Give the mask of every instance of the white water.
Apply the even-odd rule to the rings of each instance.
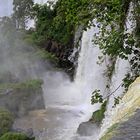
[[[59,117],[60,121],[55,120],[55,123],[62,122],[62,127],[58,126],[58,129],[56,126],[52,127],[53,128],[48,128],[48,133],[44,134],[45,135],[43,140],[47,137],[48,139],[55,140],[66,140],[77,139],[75,140],[81,139],[85,140],[90,139],[94,137],[94,140],[95,140],[95,136],[86,137],[75,136],[73,139],[73,137],[76,133],[78,127],[80,123],[88,121],[91,117],[92,113],[99,108],[99,105],[92,106],[90,101],[91,99],[91,95],[94,90],[99,89],[104,93],[106,92],[106,87],[107,79],[104,75],[104,73],[106,69],[106,65],[104,62],[101,67],[97,63],[98,59],[98,55],[101,53],[98,47],[94,46],[92,40],[93,40],[93,36],[97,31],[98,33],[98,28],[94,27],[92,27],[83,33],[81,50],[78,62],[78,66],[76,75],[75,80],[74,82],[71,82],[67,76],[61,72],[49,72],[44,76],[44,80],[45,82],[43,87],[46,106],[46,108],[61,109],[60,113],[64,111],[66,115],[70,113],[71,115],[71,119],[70,117],[68,121],[66,117],[60,118]],[[53,131],[54,127],[56,128],[55,132],[54,132],[57,137],[58,138],[54,138],[51,134]],[[56,114],[56,119],[59,114]],[[59,131],[61,130],[62,132]]]
[[[45,140],[46,138],[52,140],[66,140],[73,139],[73,136],[75,135],[78,127],[80,123],[84,122],[89,120],[93,112],[99,108],[99,105],[93,106],[92,106],[90,101],[92,92],[96,89],[100,89],[102,93],[106,93],[106,87],[107,79],[104,75],[104,73],[106,69],[106,65],[104,62],[101,67],[97,64],[98,58],[101,52],[100,52],[99,48],[94,46],[92,41],[93,39],[93,35],[98,32],[98,28],[96,27],[92,27],[83,33],[81,50],[78,62],[78,67],[74,83],[70,81],[66,74],[62,73],[63,72],[50,71],[44,74],[44,87],[43,85],[44,96],[46,107],[46,109],[51,108],[51,109],[56,111],[56,109],[61,111],[57,114],[56,112],[54,118],[52,117],[49,118],[49,122],[47,122],[48,126],[50,123],[53,127],[47,128],[47,131],[44,132],[40,138],[41,140]],[[76,136],[74,139],[91,139],[91,137],[85,137]],[[66,118],[67,114],[70,118]],[[42,1],[38,2],[42,4]],[[56,125],[53,126],[53,124],[58,124]],[[60,123],[61,121],[61,125],[60,127]]]
[[[115,65],[115,71],[112,78],[111,82],[110,93],[114,92],[114,94],[110,96],[105,118],[103,122],[102,129],[101,127],[102,132],[101,130],[101,135],[103,135],[107,129],[108,128],[113,124],[115,123],[112,120],[112,115],[113,117],[115,113],[115,109],[113,107],[112,109],[114,102],[114,97],[118,97],[119,96],[121,97],[124,93],[124,88],[120,85],[122,85],[122,81],[125,77],[125,76],[130,70],[130,65],[128,61],[129,60],[123,60],[119,58],[118,58]],[[133,13],[132,13],[134,9],[133,8],[133,3],[131,2],[130,4],[128,13],[126,21],[126,25],[125,29],[126,29],[125,33],[132,33],[134,31],[135,27],[136,24],[134,20]],[[125,42],[124,45],[125,46],[126,46]],[[129,57],[131,57],[130,55]]]

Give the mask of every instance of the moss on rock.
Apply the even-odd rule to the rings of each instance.
[[[128,91],[124,95],[119,105],[111,111],[114,111],[110,114],[113,114],[110,119],[112,120],[108,123],[109,125],[108,127],[110,127],[104,135],[102,137],[100,140],[104,140],[117,139],[117,136],[121,136],[123,130],[125,132],[125,138],[127,139],[128,139],[130,135],[127,135],[127,134],[131,132],[132,135],[135,139],[135,135],[137,138],[137,135],[133,133],[136,132],[136,134],[139,127],[133,127],[135,123],[139,125],[139,114],[136,113],[138,108],[140,108],[140,87],[140,77],[138,77],[129,87]],[[123,137],[119,137],[120,139],[124,139]],[[126,136],[128,136],[128,138],[126,138]],[[111,128],[110,126],[111,125],[112,125]],[[128,128],[129,130],[126,129]],[[133,116],[134,114],[134,118]],[[138,115],[138,118],[137,116]],[[131,117],[133,118],[130,118]]]
[[[117,127],[118,129],[119,125],[120,124],[115,124],[111,126],[105,134],[100,140],[109,140],[117,133],[118,133]]]
[[[0,109],[0,135],[1,135],[9,131],[10,131],[11,128],[14,120],[13,116],[9,111],[4,109]]]
[[[105,116],[104,114],[106,110],[107,101],[106,101],[100,106],[102,107],[98,110],[94,112],[93,111],[92,119],[91,117],[90,121],[98,123],[101,123],[103,119]]]
[[[20,133],[16,133],[8,132],[10,133],[5,133],[1,138],[0,136],[0,140],[34,140],[34,138],[29,138],[24,134]]]
[[[43,84],[42,80],[36,80],[32,79],[34,80],[29,80],[19,83],[8,83],[0,84],[0,107],[6,108],[7,109],[15,115],[13,116],[19,117],[28,114],[28,112],[33,110],[40,109],[44,109],[45,107],[43,100],[43,93],[41,85]]]

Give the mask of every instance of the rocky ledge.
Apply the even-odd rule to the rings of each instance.
[[[128,91],[123,97],[121,102],[114,110],[114,112],[110,122],[111,126],[110,127],[100,140],[140,140],[140,78],[137,78],[135,82],[130,86]]]

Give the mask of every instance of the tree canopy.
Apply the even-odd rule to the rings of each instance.
[[[13,18],[15,21],[15,23],[17,28],[21,28],[25,29],[25,26],[27,21],[31,16],[32,9],[33,5],[33,0],[13,0],[13,6],[14,4],[13,11],[14,11]]]

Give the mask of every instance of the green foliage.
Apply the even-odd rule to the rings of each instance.
[[[28,30],[30,31],[26,32],[25,33],[25,37],[24,35],[23,41],[27,43],[27,44],[34,45],[35,45],[35,39],[33,35],[33,31]]]
[[[36,55],[44,59],[50,60],[50,61],[54,63],[52,64],[57,64],[58,63],[58,59],[55,55],[51,53],[46,51],[47,50],[41,49],[39,49],[36,53]]]
[[[129,61],[131,70],[129,71],[131,72],[128,72],[123,80],[123,86],[125,89],[125,91],[127,91],[129,86],[131,85],[129,84],[132,84],[139,75],[140,77],[140,54],[139,47],[136,48],[131,51],[133,52],[132,55],[133,55]],[[137,44],[138,46],[138,42],[136,42]]]
[[[107,67],[107,72],[106,70],[105,74],[109,79],[110,80],[111,80],[115,70],[116,58],[112,58],[111,64],[108,64]]]
[[[58,5],[57,8],[57,12],[60,16],[64,18],[67,24],[74,25],[80,25],[85,24],[86,26],[89,22],[89,20],[92,20],[91,15],[92,5],[92,1],[90,0],[81,0],[77,1],[71,0],[59,0],[57,4]]]
[[[9,132],[10,133],[5,133],[1,138],[0,136],[0,140],[36,140],[33,138],[29,138],[24,134],[19,133],[15,133]]]
[[[44,5],[40,5],[36,4],[34,7],[35,15],[37,20],[36,21],[36,31],[34,35],[35,39],[37,39],[36,42],[42,42],[46,40],[48,37],[49,39],[49,35],[51,35],[52,24],[53,18],[55,15],[55,14],[54,10],[52,10],[49,8],[51,7],[46,4]]]
[[[14,0],[13,3],[14,7],[13,8],[14,13],[13,14],[13,19],[17,28],[19,29],[20,28],[25,29],[25,27],[27,20],[31,18],[32,8],[33,4],[33,0]]]
[[[128,8],[127,6],[125,10],[124,4],[127,5],[128,5],[129,2],[128,1],[116,0],[108,0],[104,1],[97,1],[94,7],[95,7],[95,15],[97,19],[100,24],[100,31],[99,35],[95,36],[97,37],[95,41],[95,43],[99,44],[100,47],[103,51],[103,53],[113,56],[120,55],[118,54],[122,53],[124,48],[123,47],[124,35],[123,30],[124,32],[124,27],[126,14],[126,10],[128,10]]]
[[[129,85],[140,75],[140,69],[139,71],[140,65],[140,53],[139,49],[140,45],[140,33],[139,35],[140,27],[140,5],[139,0],[133,0],[135,1],[127,0],[104,0],[106,1],[96,0],[98,1],[94,1],[94,16],[97,20],[99,25],[98,26],[100,30],[99,34],[96,34],[94,39],[94,43],[99,45],[100,49],[102,50],[103,54],[106,54],[114,58],[115,57],[119,57],[123,59],[125,59],[129,61],[131,67],[131,71],[126,76],[123,81],[125,81],[123,85],[127,91]],[[126,27],[126,18],[128,13],[130,2],[132,2],[134,7],[134,11],[131,11],[134,16],[130,19],[129,20],[133,22],[135,19],[136,23],[136,27],[134,31],[129,33],[124,30],[126,30],[125,25]]]
[[[51,39],[56,41],[64,45],[65,45],[69,44],[72,40],[74,36],[76,29],[79,25],[88,26],[89,21],[92,20],[91,15],[92,17],[91,11],[92,7],[91,6],[91,1],[85,0],[80,0],[76,1],[72,0],[58,0],[56,4],[52,6],[53,5],[44,4],[46,5],[35,5],[34,8],[36,19],[36,31],[35,35],[34,35],[38,42],[42,42],[48,39]]]
[[[136,75],[136,77],[131,75],[129,72],[128,74],[126,74],[125,78],[123,80],[123,86],[125,89],[125,91],[127,91],[129,86],[134,82],[137,77]]]
[[[73,30],[72,26],[66,24],[65,20],[61,16],[57,15],[56,8],[52,9],[47,4],[45,5],[35,5],[34,8],[36,12],[35,11],[37,21],[36,24],[36,31],[34,35],[35,39],[37,39],[36,42],[38,43],[46,41],[48,39],[54,40],[61,43],[62,44],[67,44],[73,35],[72,30],[73,32]]]
[[[103,103],[103,97],[104,96],[100,95],[100,90],[96,90],[92,93],[91,104],[99,103]]]
[[[103,106],[106,101],[107,103],[107,98],[108,100],[109,96],[114,95],[114,92],[116,91],[118,90],[116,90],[108,95],[107,96],[103,98],[103,97],[100,92],[101,91],[96,89],[92,94],[91,100],[91,104],[100,103],[102,103]],[[114,103],[113,107],[116,107],[117,103],[118,105],[121,99],[119,96],[118,97],[114,97]],[[101,111],[96,111],[99,112]]]
[[[0,135],[1,135],[9,131],[10,131],[11,127],[12,127],[13,121],[14,119],[12,114],[8,111],[4,109],[0,108]]]
[[[116,104],[117,106],[120,102],[121,98],[118,96],[119,97],[114,97],[114,106],[112,107],[116,107]]]
[[[100,109],[94,112],[93,113],[92,118],[89,120],[97,123],[101,123],[105,116],[106,107],[107,105],[107,101],[103,101],[105,102],[102,104]]]

